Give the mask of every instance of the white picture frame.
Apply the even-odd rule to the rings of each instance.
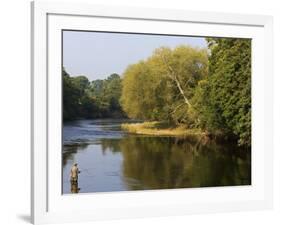
[[[190,213],[220,212],[229,211],[263,209],[272,208],[273,200],[273,114],[272,17],[268,16],[231,14],[203,12],[193,12],[178,10],[170,10],[142,8],[112,7],[98,5],[71,3],[36,1],[32,3],[32,125],[32,159],[32,193],[31,204],[32,220],[33,224],[127,218],[175,215],[182,215]],[[198,36],[241,37],[253,38],[252,53],[252,100],[253,104],[252,121],[252,185],[244,187],[203,188],[174,190],[148,191],[96,194],[83,194],[72,196],[61,196],[60,176],[61,162],[60,154],[61,146],[61,40],[60,33],[62,29],[95,30],[110,31],[173,34],[182,34]]]

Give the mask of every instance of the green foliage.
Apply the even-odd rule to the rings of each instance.
[[[70,77],[63,68],[63,114],[64,120],[71,120],[81,118],[94,118],[123,117],[125,116],[121,108],[119,103],[119,99],[121,95],[121,89],[122,89],[120,76],[118,74],[114,74],[110,75],[107,79],[103,80],[97,80],[90,82],[87,77],[83,76]]]
[[[175,123],[193,123],[188,113],[189,108],[193,108],[188,101],[193,97],[194,89],[197,85],[198,81],[205,77],[207,73],[207,68],[208,64],[207,53],[206,49],[199,49],[186,46],[178,46],[177,48],[173,49],[163,47],[155,50],[152,56],[145,61],[141,61],[138,63],[128,67],[124,74],[123,81],[123,86],[121,100],[121,105],[130,118],[136,118],[148,120],[166,120]]]
[[[151,72],[151,69],[147,63],[141,61],[140,63],[133,65],[129,66],[124,74],[122,85],[123,84],[122,94],[121,98],[121,102],[123,109],[127,114],[130,118],[147,119],[153,119],[160,120],[160,114],[164,108],[163,91],[166,87],[165,80],[161,79],[157,74]]]
[[[163,121],[171,125],[182,126],[189,128],[199,128],[215,136],[219,135],[228,138],[235,138],[242,145],[250,146],[251,142],[251,41],[247,39],[227,38],[207,38],[208,49],[193,48],[189,46],[179,46],[173,49],[165,47],[157,48],[150,57],[135,64],[127,66],[122,78],[116,73],[103,80],[95,80],[90,83],[86,76],[70,77],[63,69],[63,85],[64,95],[63,102],[64,106],[63,113],[65,120],[80,118],[115,118],[126,117],[151,121]]]
[[[193,102],[195,102],[196,108],[200,118],[200,125],[213,133],[217,131],[223,132],[227,135],[233,135],[237,136],[241,145],[251,145],[251,41],[247,39],[221,38],[209,38],[208,42],[211,53],[209,60],[209,77],[198,85]]]
[[[119,100],[121,96],[122,88],[122,83],[120,76],[117,74],[111,74],[107,79],[103,80],[95,80],[91,82],[89,90],[89,95],[93,98],[95,99],[99,108],[98,113],[99,111],[99,117],[108,117],[112,118],[119,117],[125,117],[125,115],[120,105]]]
[[[68,120],[76,118],[77,113],[78,114],[80,106],[80,100],[79,102],[80,96],[80,91],[78,87],[74,84],[73,80],[65,70],[63,69],[62,73],[63,79],[63,118],[64,120]]]

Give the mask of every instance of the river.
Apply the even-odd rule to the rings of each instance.
[[[82,193],[105,192],[160,189],[202,187],[247,185],[251,185],[251,155],[249,150],[242,149],[233,144],[228,143],[220,144],[210,141],[207,143],[200,141],[185,140],[173,137],[162,137],[128,134],[121,130],[121,124],[136,121],[117,119],[102,119],[100,120],[80,120],[64,123],[63,132],[63,149],[62,153],[63,194],[74,193]],[[78,184],[71,184],[69,180],[70,169],[76,161],[80,170],[79,179]]]

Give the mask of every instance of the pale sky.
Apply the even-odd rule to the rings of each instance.
[[[140,60],[148,58],[153,52],[157,48],[164,46],[173,48],[179,45],[188,45],[196,47],[207,47],[207,44],[204,38],[200,37],[175,36],[155,35],[134,34],[120,33],[90,32],[78,31],[63,31],[63,65],[68,73],[72,76],[83,75],[87,76],[90,80],[103,79],[113,73],[117,73],[121,75],[125,70],[129,64],[137,63]]]

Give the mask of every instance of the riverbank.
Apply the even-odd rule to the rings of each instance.
[[[158,136],[168,136],[189,137],[194,137],[198,138],[202,137],[206,135],[202,130],[198,129],[190,129],[183,125],[177,126],[172,126],[166,123],[162,122],[158,122],[154,121],[154,122],[133,123],[126,123],[121,125],[122,130],[123,130],[129,133]]]

